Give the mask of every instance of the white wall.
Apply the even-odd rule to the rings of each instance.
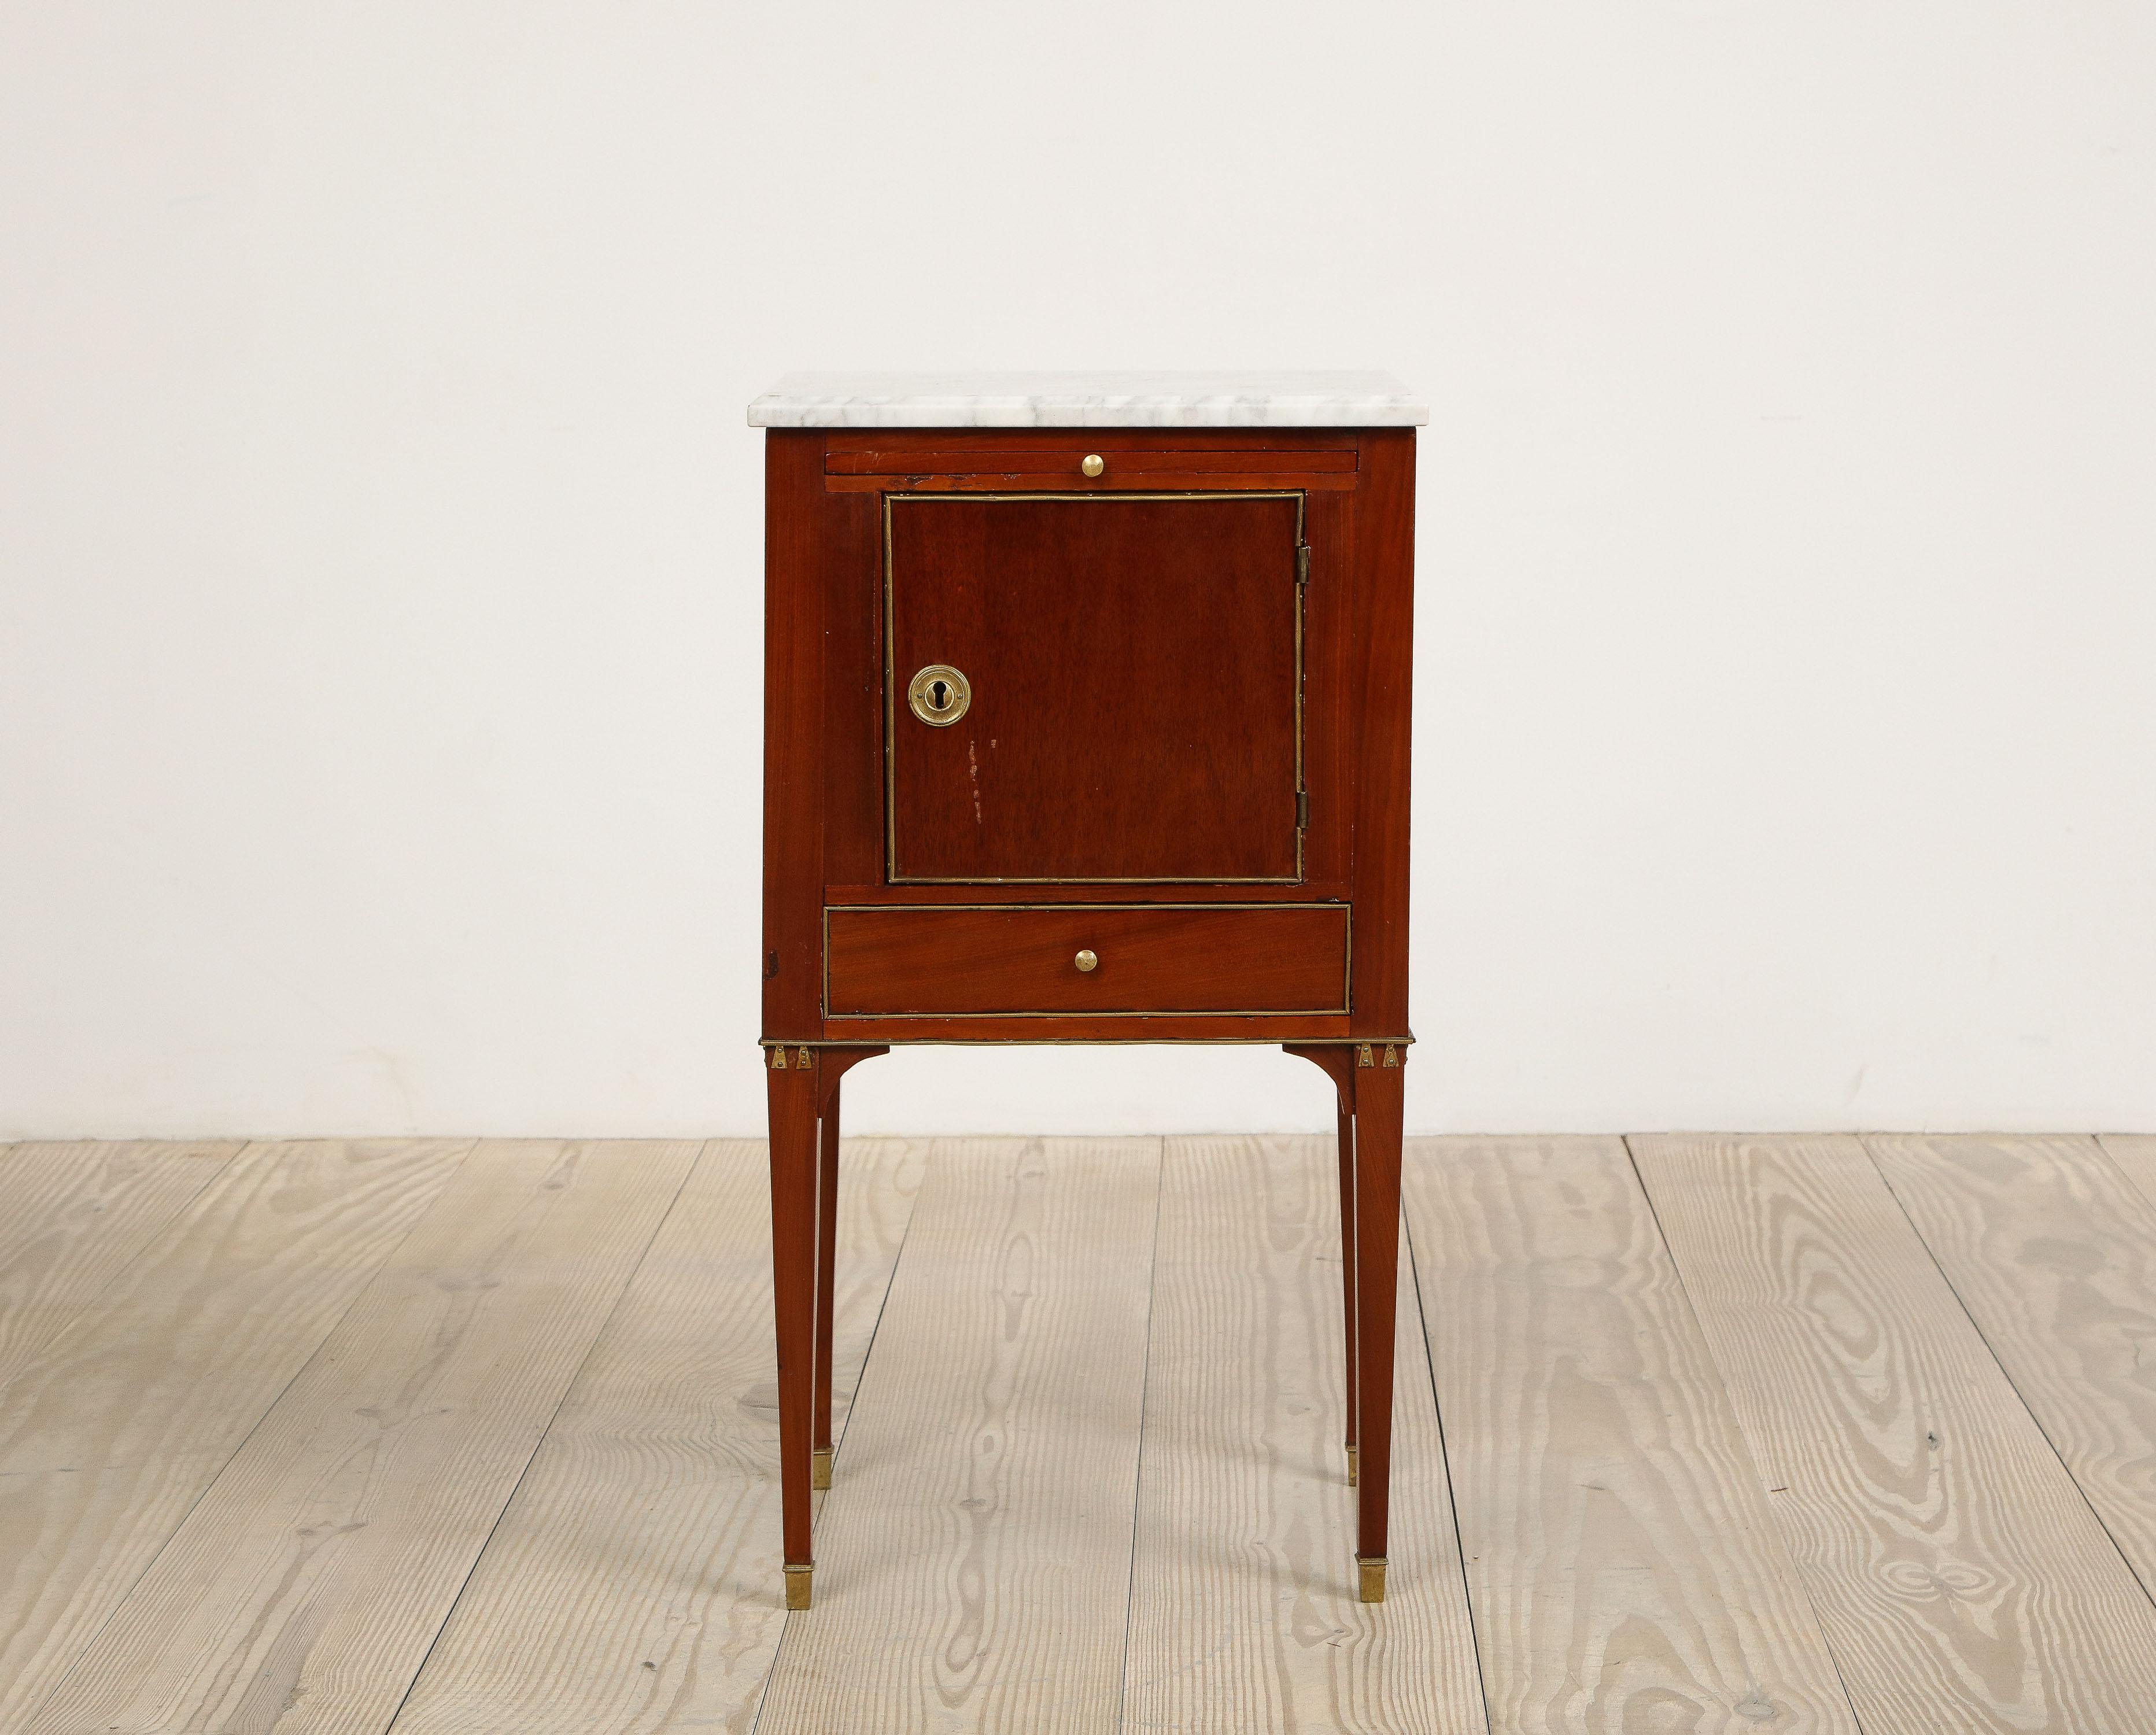
[[[1510,7],[513,5],[6,7],[0,40],[0,1135],[404,1131],[691,1132],[756,1130],[760,449],[742,406],[788,367],[1383,366],[1435,398],[1421,458],[1414,1127],[1498,1129],[1877,1126],[2156,1127],[2156,10],[2138,3],[1559,4]],[[1330,1125],[1320,1075],[1269,1050],[928,1052],[864,1067],[847,1084],[855,1128],[1152,1129]]]

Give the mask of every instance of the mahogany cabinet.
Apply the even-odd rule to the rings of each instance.
[[[811,1605],[810,1491],[830,1483],[830,1324],[840,1075],[861,1060],[921,1043],[1268,1043],[1323,1067],[1337,1088],[1348,1373],[1342,1473],[1358,1485],[1359,1594],[1381,1601],[1384,1583],[1404,1069],[1409,1052],[1406,929],[1415,401],[1381,375],[937,380],[793,377],[751,408],[766,434],[766,696],[762,1032],[769,1111],[787,1604]]]

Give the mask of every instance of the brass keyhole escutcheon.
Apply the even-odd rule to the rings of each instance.
[[[1105,468],[1105,459],[1098,454],[1085,455],[1081,466],[1082,474],[1088,478],[1096,478],[1103,474]]]
[[[950,665],[933,664],[923,667],[911,678],[907,692],[909,707],[918,719],[932,726],[947,726],[957,721],[966,712],[971,701],[971,685],[963,672]]]
[[[1081,973],[1090,973],[1097,967],[1098,960],[1096,954],[1090,949],[1083,949],[1077,952],[1074,960],[1076,968]]]

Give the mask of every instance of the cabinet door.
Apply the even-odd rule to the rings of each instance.
[[[891,878],[896,881],[1294,881],[1301,878],[1301,590],[1297,579],[1303,498],[1291,494],[1063,496],[886,495],[886,838]]]

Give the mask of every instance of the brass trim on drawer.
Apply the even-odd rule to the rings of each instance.
[[[824,906],[823,910],[821,1012],[826,1020],[910,1020],[925,1019],[1039,1019],[1066,1020],[1119,1018],[1286,1018],[1346,1015],[1352,1013],[1353,907],[1352,902],[1212,902],[1119,904],[1099,903],[887,904]],[[1301,911],[1337,911],[1343,915],[1343,963],[1342,1004],[1336,1007],[1297,1009],[1178,1010],[994,1011],[973,1013],[833,1013],[830,1009],[830,916],[833,913],[973,911],[1099,911],[1104,910]]]
[[[1296,503],[1296,541],[1298,552],[1306,544],[1307,498],[1306,490],[1212,490],[1069,493],[1045,490],[960,493],[890,491],[881,495],[883,558],[883,644],[885,721],[886,875],[891,885],[1301,885],[1306,879],[1306,829],[1299,824],[1295,834],[1296,866],[1293,876],[1147,875],[963,876],[954,877],[901,875],[896,864],[896,709],[893,506],[899,501],[1111,500],[1292,499]],[[1307,601],[1304,585],[1294,586],[1294,685],[1295,794],[1305,793],[1305,620]]]

